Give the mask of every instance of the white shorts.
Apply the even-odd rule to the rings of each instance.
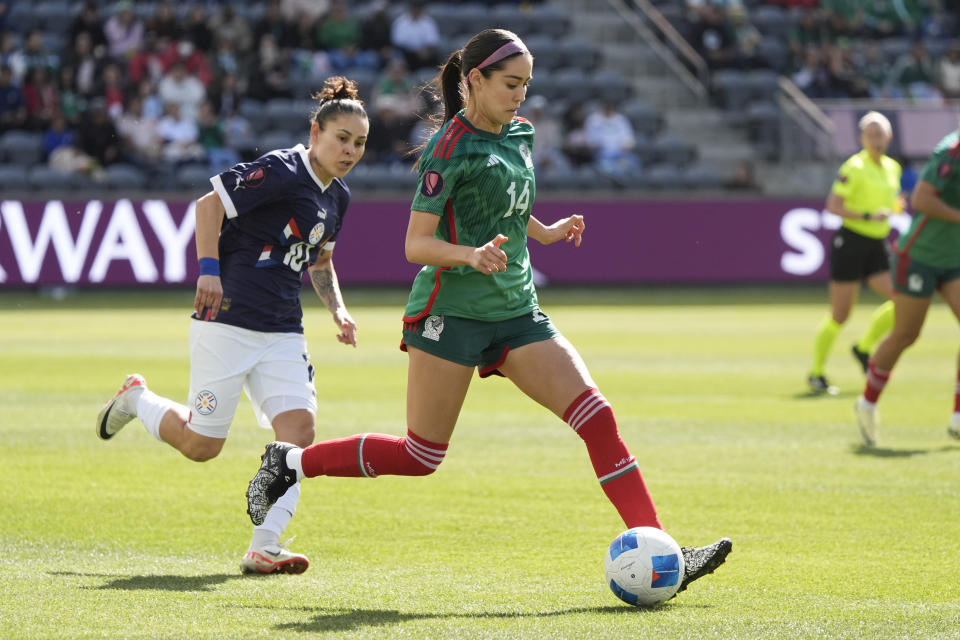
[[[241,389],[247,393],[261,428],[271,429],[273,419],[281,412],[305,408],[315,415],[317,407],[313,368],[306,347],[305,336],[297,333],[271,333],[254,331],[220,323],[192,320],[190,328],[190,388],[187,405],[190,412],[189,428],[199,434],[214,438],[226,438],[240,397]]]

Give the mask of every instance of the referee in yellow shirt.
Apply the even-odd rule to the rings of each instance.
[[[871,354],[879,340],[892,329],[894,318],[893,304],[890,300],[893,292],[886,239],[890,231],[888,215],[901,210],[900,189],[901,166],[885,154],[892,137],[892,128],[888,118],[872,110],[859,120],[862,150],[846,160],[840,168],[827,200],[826,209],[844,219],[842,227],[833,236],[830,253],[830,276],[829,291],[832,311],[825,316],[818,327],[814,343],[814,357],[808,380],[812,392],[836,394],[837,389],[828,382],[824,374],[825,363],[837,335],[848,318],[862,281],[888,300],[872,313],[869,326],[858,342],[852,347],[852,352],[865,372]]]

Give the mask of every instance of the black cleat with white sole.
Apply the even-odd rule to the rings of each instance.
[[[265,452],[261,457],[261,466],[254,478],[250,481],[246,494],[248,507],[247,512],[254,525],[258,526],[262,524],[268,511],[285,492],[297,482],[297,473],[286,464],[286,453],[296,446],[283,442],[272,442],[267,444]]]
[[[684,575],[677,593],[684,591],[690,583],[704,576],[714,572],[725,560],[732,550],[732,541],[728,538],[723,538],[710,545],[702,547],[682,547],[681,551],[685,562]]]

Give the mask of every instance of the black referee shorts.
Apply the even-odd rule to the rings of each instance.
[[[889,271],[889,250],[885,238],[876,239],[864,236],[842,226],[834,235],[831,243],[830,258],[830,280],[835,281],[861,281],[877,273]]]

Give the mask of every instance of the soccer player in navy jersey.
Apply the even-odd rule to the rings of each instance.
[[[409,354],[406,437],[366,433],[300,448],[280,441],[267,445],[261,468],[248,487],[248,512],[255,525],[262,521],[276,498],[305,476],[374,477],[382,475],[428,476],[442,464],[475,369],[481,377],[504,375],[528,396],[565,421],[584,443],[601,488],[628,527],[662,527],[637,461],[621,438],[610,402],[601,394],[579,354],[538,305],[527,244],[530,237],[545,245],[564,240],[579,247],[585,227],[582,215],[572,215],[548,225],[531,216],[536,190],[533,158],[534,124],[517,115],[532,75],[533,58],[523,42],[512,32],[487,28],[450,56],[437,79],[444,103],[443,123],[425,145],[419,160],[419,186],[411,208],[405,244],[407,259],[424,265],[414,282],[404,315],[403,346]],[[710,546],[683,548],[685,568],[679,590],[720,566],[732,549],[732,542],[724,537]]]
[[[303,333],[300,297],[303,270],[308,270],[314,289],[333,316],[342,343],[357,346],[356,326],[343,302],[331,256],[350,201],[350,191],[342,180],[363,156],[369,129],[368,119],[354,82],[335,76],[315,97],[319,103],[310,120],[310,145],[272,151],[249,163],[241,163],[211,178],[213,189],[196,202],[196,242],[200,268],[190,332],[191,372],[187,407],[151,392],[140,374],[130,374],[117,394],[101,408],[95,427],[100,438],[110,439],[136,416],[150,434],[197,462],[212,459],[222,450],[242,390],[246,391],[261,426],[274,429],[277,439],[307,446],[313,442],[317,406],[312,367]],[[300,491],[296,483],[275,503],[261,525],[254,528],[251,544],[240,565],[245,573],[302,573],[310,564],[305,556],[288,551],[278,540],[296,509]]]

